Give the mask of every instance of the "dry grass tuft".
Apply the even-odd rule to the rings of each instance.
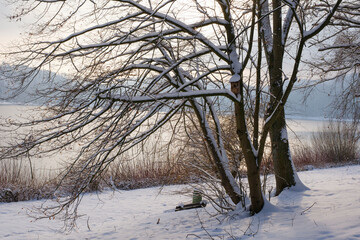
[[[355,163],[359,156],[359,134],[357,122],[342,122],[331,122],[320,130],[312,135],[311,144],[295,148],[293,156],[294,163],[299,170],[307,170],[312,167],[328,167]]]
[[[165,161],[156,161],[153,159],[141,161],[121,161],[111,164],[109,168],[102,176],[106,183],[106,184],[116,188],[125,190],[141,188],[164,185],[189,183],[191,177],[182,164],[174,159],[168,159]]]
[[[35,199],[50,198],[54,197],[52,193],[56,186],[56,182],[55,179],[49,176],[45,177],[45,175],[38,172],[34,173],[28,165],[21,161],[0,161],[0,202],[13,202],[31,200]]]
[[[187,183],[192,180],[187,169],[174,158],[163,161],[157,161],[151,158],[141,161],[120,161],[114,162],[88,185],[84,192],[90,192],[101,191],[108,188],[126,190],[149,187],[173,184],[182,184]],[[20,161],[0,161],[0,202],[13,202],[47,198],[52,198],[56,195],[66,196],[70,194],[77,182],[79,182],[81,177],[76,171],[69,174],[65,181],[60,181],[62,175],[48,175],[37,173],[33,173],[28,165]]]

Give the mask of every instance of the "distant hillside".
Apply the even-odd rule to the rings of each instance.
[[[331,88],[329,88],[323,84],[322,84],[315,87],[311,90],[301,89],[291,92],[290,96],[286,105],[286,114],[291,116],[308,117],[327,117],[330,113],[332,111],[331,107],[331,103],[334,99],[334,96],[331,95]]]
[[[38,90],[44,89],[50,87],[55,83],[59,83],[63,82],[65,78],[60,75],[55,75],[47,71],[40,71],[37,75],[31,82],[24,92],[19,93],[15,94],[17,92],[13,90],[17,88],[17,84],[12,82],[14,80],[9,73],[4,74],[4,71],[8,71],[11,70],[11,66],[5,65],[0,65],[0,104],[3,103],[28,104],[26,105],[41,105],[44,100],[40,98],[36,94]],[[44,79],[48,79],[50,75],[53,78],[53,82],[48,82],[44,81]],[[13,75],[15,76],[19,72],[15,72]]]
[[[307,89],[303,89],[295,90],[291,93],[288,101],[286,105],[286,113],[288,116],[292,116],[310,118],[327,118],[339,114],[339,110],[334,109],[334,102],[342,96],[343,90],[347,85],[343,82],[330,81],[323,83],[319,84]],[[342,116],[345,118],[351,118],[351,116]]]
[[[331,117],[333,103],[336,98],[340,97],[343,88],[342,83],[327,82],[317,85],[310,89],[305,89],[295,90],[291,93],[288,101],[286,105],[286,114],[291,117],[304,118],[324,118]],[[65,77],[59,75],[55,76],[53,82],[44,84],[44,79],[48,79],[50,73],[46,71],[41,71],[29,86],[26,91],[13,98],[8,99],[11,95],[10,89],[14,87],[11,82],[11,79],[7,79],[3,77],[0,77],[0,104],[6,102],[21,104],[40,105],[43,100],[37,98],[36,93],[36,89],[49,87],[54,81],[59,83],[64,82]],[[224,106],[230,106],[229,102],[225,99]],[[5,69],[10,67],[2,65],[0,69]]]

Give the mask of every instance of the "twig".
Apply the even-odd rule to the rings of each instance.
[[[301,216],[302,215],[307,211],[311,209],[316,203],[315,201],[311,206],[301,212]]]
[[[198,211],[196,211],[197,215],[198,218],[201,225],[201,227],[206,233],[209,237],[210,239],[214,240],[214,239],[211,235],[206,229],[204,226],[204,225],[201,219]]]
[[[195,234],[187,234],[186,238],[188,238],[190,236],[194,236],[200,239],[201,237]]]
[[[296,217],[296,213],[294,213],[292,220],[291,218],[292,222],[292,226],[293,228],[295,217]]]
[[[87,227],[90,232],[91,230],[89,225],[89,221],[90,217],[88,217],[87,222]]]
[[[317,227],[318,225],[315,221],[314,219],[313,222],[314,222]]]

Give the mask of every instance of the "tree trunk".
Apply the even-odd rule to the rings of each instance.
[[[252,214],[257,213],[261,211],[264,205],[264,201],[261,189],[260,169],[257,165],[256,162],[257,162],[256,158],[249,156],[251,157],[245,157],[245,159],[247,167],[247,174],[250,191],[250,195],[251,203],[250,211]]]
[[[264,205],[264,201],[263,196],[261,190],[260,167],[258,156],[254,155],[255,154],[252,149],[250,139],[248,135],[247,128],[245,122],[245,113],[241,96],[241,103],[235,103],[235,116],[237,128],[237,133],[239,137],[245,160],[247,169],[247,174],[250,191],[251,207],[250,211],[253,213],[257,213],[261,211]]]
[[[296,184],[294,176],[295,173],[293,168],[286,128],[285,111],[283,105],[278,106],[281,108],[276,120],[270,129],[270,133],[272,152],[272,156],[274,164],[274,168],[276,183],[276,195],[280,194],[283,189],[287,187],[293,186]],[[273,0],[273,9],[275,9],[273,16],[273,51],[269,65],[270,81],[270,91],[272,95],[272,99],[270,109],[272,112],[283,94],[282,68],[284,52],[284,46],[282,40],[282,25],[281,0]]]
[[[232,21],[230,10],[230,5],[221,4],[225,20],[230,24],[225,25],[228,44],[229,61],[232,71],[233,76],[230,80],[231,86],[231,91],[240,98],[240,102],[235,102],[235,115],[237,131],[237,134],[240,140],[241,148],[244,155],[247,167],[247,172],[250,191],[251,207],[251,213],[257,213],[261,211],[264,205],[264,200],[261,192],[260,167],[257,154],[253,151],[248,130],[247,129],[244,99],[244,89],[242,75],[243,70],[242,66],[246,66],[246,61],[249,61],[250,55],[247,56],[242,64],[240,64],[236,44],[235,28]],[[255,21],[255,6],[254,4],[252,24],[254,27]],[[250,39],[252,39],[254,28],[251,28]]]
[[[285,188],[293,186],[296,184],[294,175],[295,173],[293,167],[290,150],[289,143],[287,135],[286,125],[284,111],[282,110],[279,114],[276,122],[272,126],[270,130],[271,145],[272,151],[272,156],[274,165],[274,169],[276,184],[276,195],[279,195]]]

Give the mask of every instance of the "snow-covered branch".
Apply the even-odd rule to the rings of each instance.
[[[323,30],[327,25],[329,25],[331,19],[336,12],[338,8],[342,1],[343,0],[337,0],[335,4],[322,22],[316,26],[309,30],[304,32],[303,37],[303,38],[305,41],[313,37]]]
[[[130,0],[114,0],[117,1],[125,3],[128,3],[137,8],[143,12],[153,17],[155,17],[161,19],[185,31],[189,34],[193,36],[211,49],[212,49],[215,54],[222,59],[227,61],[228,59],[225,53],[224,53],[215,45],[200,32],[195,30],[195,29],[180,21],[166,14],[164,14],[159,12],[155,12],[152,10],[134,1]]]
[[[238,100],[234,94],[229,90],[225,89],[215,89],[213,90],[200,90],[196,91],[178,92],[165,93],[156,95],[142,96],[119,96],[113,95],[114,96],[100,95],[99,96],[100,99],[105,99],[110,100],[115,102],[119,101],[120,102],[127,102],[138,103],[151,102],[163,100],[167,100],[184,99],[204,97],[219,96],[223,96],[227,97],[233,101],[235,102],[238,101]]]
[[[319,51],[325,51],[333,49],[345,49],[356,48],[360,48],[360,43],[352,43],[348,44],[343,44],[328,46],[324,47],[319,49]]]

